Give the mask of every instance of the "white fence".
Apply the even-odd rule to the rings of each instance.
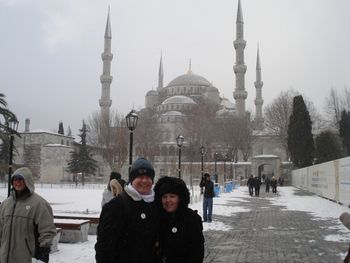
[[[316,194],[330,199],[350,206],[350,157],[340,159],[336,160],[311,166],[305,168],[294,170],[292,172],[292,185],[298,187]]]

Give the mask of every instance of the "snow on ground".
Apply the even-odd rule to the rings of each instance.
[[[327,236],[326,239],[330,241],[339,241],[350,240],[349,230],[344,227],[338,219],[341,213],[349,210],[348,208],[317,196],[300,196],[293,193],[297,190],[293,187],[279,187],[279,194],[268,199],[272,202],[272,204],[284,207],[283,209],[309,212],[314,216],[314,220],[326,220],[333,219],[336,223],[333,228],[338,229],[345,234]],[[101,210],[100,205],[103,190],[103,186],[96,187],[86,186],[85,189],[77,188],[50,188],[46,187],[42,188],[37,186],[36,191],[51,203],[54,213],[90,214],[94,215],[99,214]],[[75,244],[67,244],[59,243],[59,251],[50,255],[50,263],[64,263],[68,262],[81,263],[91,263],[95,262],[94,255],[95,255],[94,246],[96,242],[96,236],[89,235],[87,242]],[[222,193],[219,198],[214,198],[214,202],[213,215],[229,216],[239,212],[250,212],[247,208],[239,205],[249,201],[244,198],[249,198],[247,187],[240,187],[229,193]],[[231,227],[215,219],[212,223],[203,223],[204,231],[212,230],[229,231]],[[195,198],[196,202],[189,206],[196,211],[202,216],[202,203],[200,198]],[[7,193],[7,188],[0,188],[0,201],[6,197]],[[274,229],[270,225],[268,229]]]
[[[339,217],[343,212],[350,212],[348,207],[336,203],[327,199],[320,197],[316,195],[294,195],[294,192],[298,190],[293,187],[278,187],[279,192],[279,196],[274,197],[270,199],[271,203],[275,205],[284,206],[284,210],[288,210],[292,211],[294,210],[307,212],[314,216],[314,220],[334,220],[335,223],[332,229],[336,229],[345,234],[335,235],[329,235],[325,237],[325,240],[330,241],[350,241],[350,231],[340,222]]]
[[[294,193],[297,189],[293,187],[278,187],[279,195],[269,199],[275,205],[286,206],[285,210],[295,210],[309,212],[313,214],[316,217],[322,218],[326,220],[330,218],[338,219],[340,215],[344,212],[349,212],[349,208],[345,206],[337,204],[336,203],[324,198],[320,198],[319,196],[315,195],[294,195]]]

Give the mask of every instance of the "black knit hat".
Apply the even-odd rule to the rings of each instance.
[[[130,184],[137,176],[144,175],[149,176],[152,180],[153,182],[155,174],[155,173],[154,169],[152,165],[147,159],[143,158],[138,158],[133,164],[130,171],[129,180]]]
[[[190,201],[190,194],[188,189],[184,181],[183,180],[176,177],[169,177],[165,176],[165,177],[160,178],[157,182],[154,188],[156,204],[161,205],[161,199],[164,194],[170,193],[178,195],[180,199],[180,206],[183,207],[187,207]]]

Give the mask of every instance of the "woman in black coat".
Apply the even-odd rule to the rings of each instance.
[[[190,194],[183,180],[173,177],[164,177],[159,179],[154,189],[155,193],[155,198],[156,204],[160,211],[160,232],[161,262],[170,263],[202,263],[204,256],[204,243],[203,228],[201,218],[197,213],[188,207],[190,199]]]

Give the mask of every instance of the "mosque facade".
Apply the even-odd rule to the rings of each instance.
[[[152,112],[157,124],[157,128],[161,131],[160,136],[160,142],[155,145],[152,158],[158,175],[176,176],[178,171],[176,166],[177,158],[177,149],[176,138],[185,129],[184,124],[189,112],[198,105],[213,105],[217,107],[216,119],[235,118],[250,118],[251,114],[246,111],[245,105],[248,94],[245,88],[245,74],[247,70],[244,59],[244,51],[246,44],[244,37],[244,25],[241,1],[239,0],[238,4],[236,22],[236,39],[233,45],[236,52],[236,60],[233,67],[236,81],[233,93],[234,102],[220,95],[219,89],[212,84],[204,77],[194,73],[190,63],[186,73],[175,78],[164,86],[163,60],[161,56],[159,67],[157,88],[147,92],[145,96],[145,107],[138,112],[140,118],[147,112]],[[216,154],[227,151],[227,147],[217,142],[213,142],[206,154],[204,171],[212,174],[217,173],[221,181],[249,176],[250,174],[283,177],[287,179],[290,164],[287,160],[287,154],[279,137],[270,133],[264,128],[263,107],[263,89],[262,72],[259,50],[258,48],[256,66],[256,80],[254,84],[256,92],[254,101],[255,107],[255,113],[254,118],[251,122],[253,129],[251,136],[252,145],[248,160],[243,161],[241,157],[234,161],[225,159],[217,160]],[[103,75],[101,76],[102,94],[100,101],[102,115],[106,115],[111,104],[109,96],[109,86],[112,78],[109,74],[110,70],[110,63],[113,56],[110,52],[111,38],[111,27],[108,14],[105,37],[105,49],[102,55],[103,65]],[[200,162],[186,162],[182,162],[182,176],[187,181],[198,180],[202,171]],[[143,152],[140,145],[135,145],[135,159]],[[186,139],[184,145],[186,148]]]

